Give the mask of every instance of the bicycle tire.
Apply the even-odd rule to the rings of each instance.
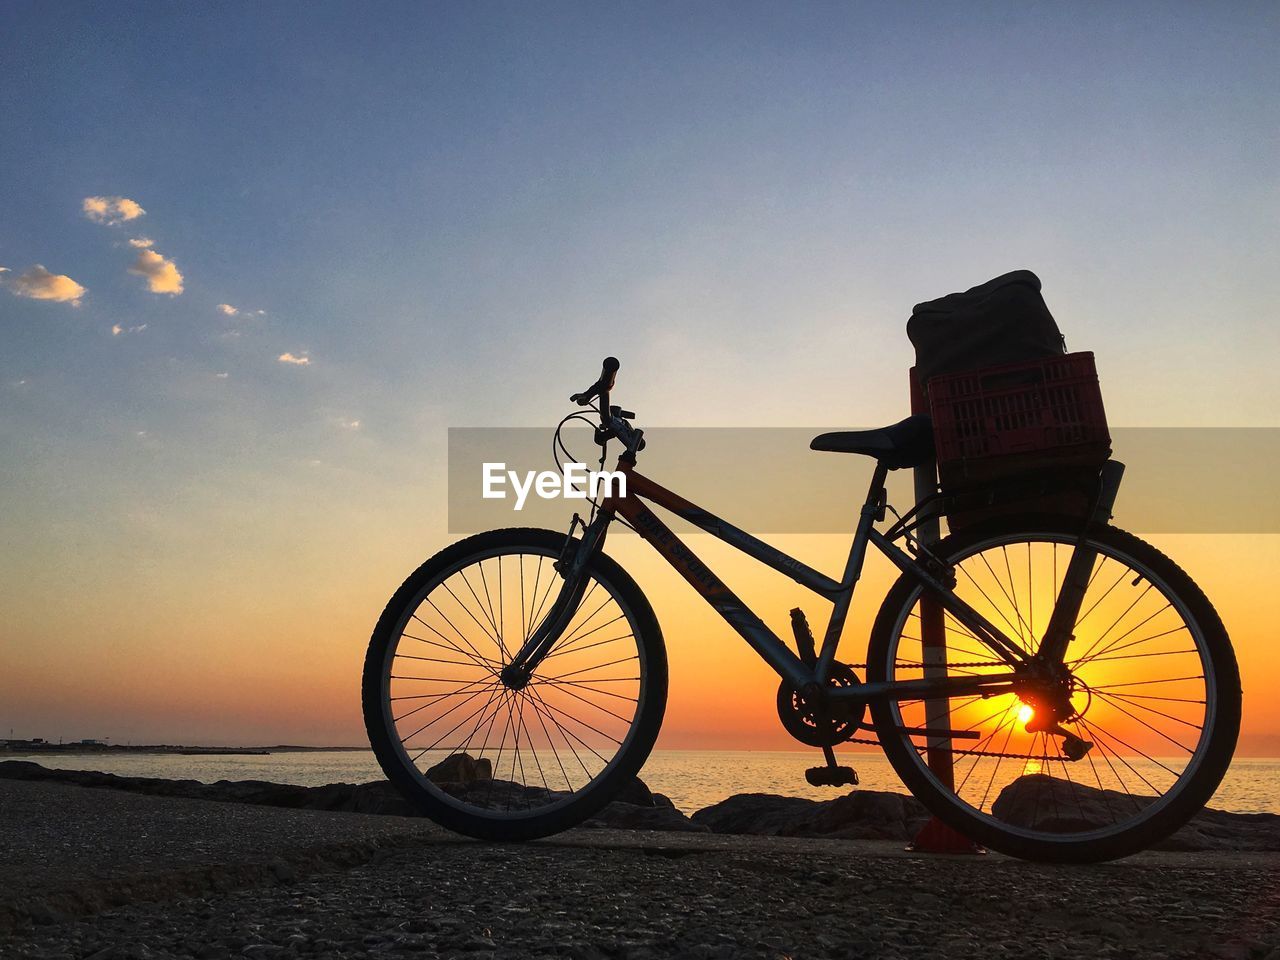
[[[1028,831],[1005,823],[967,803],[931,772],[919,746],[897,728],[899,713],[893,700],[872,703],[872,716],[887,757],[906,786],[937,818],[968,837],[1000,852],[1029,860],[1083,863],[1117,859],[1147,848],[1173,833],[1205,805],[1219,785],[1231,761],[1240,725],[1241,693],[1238,667],[1226,630],[1208,598],[1182,569],[1155,547],[1126,532],[1107,525],[1090,532],[1090,542],[1141,565],[1159,583],[1167,598],[1198,628],[1200,658],[1207,658],[1205,715],[1212,695],[1213,709],[1209,728],[1202,728],[1195,763],[1153,807],[1155,812],[1139,817],[1129,828],[1119,827],[1104,835],[1029,836]],[[983,544],[1014,543],[1040,535],[1061,543],[1079,534],[1079,527],[1059,518],[1033,518],[995,523],[948,537],[930,548],[936,555],[955,563],[980,554]],[[874,625],[868,653],[868,678],[873,682],[895,679],[899,640],[921,590],[918,582],[904,573],[886,595]]]
[[[654,745],[665,709],[668,679],[665,649],[660,627],[651,606],[636,582],[613,559],[600,552],[587,567],[587,574],[606,589],[628,616],[639,655],[637,660],[641,675],[635,713],[619,752],[590,782],[546,810],[526,814],[469,809],[432,783],[408,756],[397,730],[388,701],[390,667],[408,619],[421,601],[436,586],[477,559],[529,554],[552,558],[560,556],[566,534],[543,529],[507,528],[475,535],[445,548],[416,569],[390,599],[373,632],[365,658],[362,685],[362,707],[369,741],[385,775],[419,811],[446,828],[478,839],[508,841],[528,840],[551,835],[577,825],[601,809],[638,774]]]

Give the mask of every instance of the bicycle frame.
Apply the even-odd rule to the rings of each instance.
[[[566,581],[551,611],[503,672],[506,678],[528,677],[557,640],[579,604],[585,579],[580,575],[592,556],[602,548],[607,528],[616,516],[624,519],[663,556],[782,679],[798,690],[824,690],[829,698],[865,701],[884,698],[900,700],[1006,692],[1022,677],[1018,671],[1034,658],[960,597],[934,572],[873,527],[884,514],[886,467],[878,463],[861,508],[843,577],[838,581],[771,546],[635,471],[634,461],[624,454],[616,467],[626,475],[625,495],[605,499],[566,567],[560,570]],[[863,567],[868,543],[872,544],[900,570],[918,580],[958,622],[1012,669],[1009,673],[938,677],[862,684],[846,689],[827,687],[847,614]],[[645,503],[646,498],[834,603],[818,657],[812,667],[800,659]]]

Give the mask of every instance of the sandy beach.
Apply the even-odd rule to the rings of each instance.
[[[17,958],[310,957],[338,958],[364,956],[645,958],[1173,957],[1280,958],[1280,853],[1151,853],[1087,869],[1028,864],[996,855],[949,857],[912,855],[897,842],[805,839],[603,829],[575,830],[554,839],[521,845],[482,844],[456,837],[421,819],[178,799],[52,783],[0,780],[0,956]]]

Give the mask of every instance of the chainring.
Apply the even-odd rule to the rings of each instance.
[[[867,705],[865,700],[848,700],[830,701],[825,704],[810,704],[801,692],[784,680],[780,685],[777,696],[777,708],[782,725],[793,738],[806,745],[817,747],[834,746],[852,738],[865,716]],[[832,667],[828,683],[830,688],[845,689],[861,685],[861,680],[850,666],[837,662]],[[825,717],[817,708],[825,707]]]

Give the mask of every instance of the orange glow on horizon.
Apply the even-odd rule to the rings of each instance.
[[[220,559],[190,558],[190,569],[154,569],[142,583],[113,582],[54,604],[39,590],[9,596],[13,634],[22,644],[5,695],[16,736],[112,737],[112,741],[253,744],[291,743],[362,745],[366,742],[359,706],[359,676],[368,636],[386,599],[415,564],[454,537],[430,538],[421,532],[360,539],[349,564],[335,564],[336,544],[284,535],[250,574],[237,576]],[[670,666],[670,695],[658,749],[804,750],[781,729],[774,704],[779,679],[711,609],[637,537],[611,537],[607,551],[633,575],[651,601],[663,630]],[[1181,564],[1212,599],[1232,636],[1246,692],[1239,756],[1280,756],[1280,701],[1255,695],[1280,681],[1280,647],[1273,642],[1270,624],[1280,617],[1280,595],[1266,586],[1280,566],[1280,537],[1188,536],[1147,537]],[[709,536],[692,535],[686,541],[783,638],[790,640],[789,608],[800,605],[819,635],[831,607],[793,582],[742,557]],[[878,556],[871,556],[848,619],[840,658],[856,664],[864,659],[867,634],[894,572]],[[828,573],[841,569],[849,544],[841,536],[768,536],[771,543]]]

